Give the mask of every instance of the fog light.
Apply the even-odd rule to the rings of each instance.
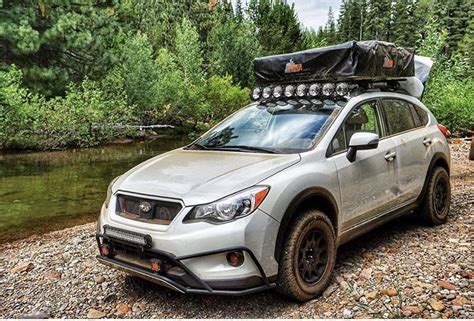
[[[230,266],[237,267],[242,265],[244,261],[244,256],[242,252],[240,251],[235,251],[233,252],[228,252],[226,256],[227,260]]]
[[[162,268],[161,261],[157,259],[153,259],[151,260],[150,261],[150,267],[153,272],[157,272],[161,271],[161,266]]]
[[[110,253],[110,246],[107,244],[101,244],[99,247],[100,254],[104,256],[108,256]]]

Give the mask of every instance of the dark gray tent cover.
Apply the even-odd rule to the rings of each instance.
[[[413,50],[398,47],[392,43],[377,41],[350,41],[341,44],[292,53],[256,58],[254,62],[254,71],[257,83],[263,84],[268,83],[280,83],[314,81],[353,80],[385,80],[411,77],[415,75],[414,54]]]

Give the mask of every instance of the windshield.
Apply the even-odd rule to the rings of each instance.
[[[320,100],[315,99],[311,100],[301,99],[297,101],[293,100],[251,104],[230,117],[196,141],[191,148],[228,150],[281,153],[290,153],[306,151],[313,147],[328,127],[334,117],[346,103],[342,101]]]

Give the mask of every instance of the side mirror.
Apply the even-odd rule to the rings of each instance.
[[[356,154],[358,150],[366,150],[375,149],[378,147],[379,139],[379,135],[374,133],[364,132],[358,132],[353,134],[351,138],[349,143],[349,147],[346,156],[350,162],[354,162],[356,158]]]

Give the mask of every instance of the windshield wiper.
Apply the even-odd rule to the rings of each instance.
[[[197,143],[194,143],[188,146],[187,149],[197,149],[203,150],[207,150],[211,149],[203,145],[196,142]]]
[[[230,150],[247,151],[251,151],[269,153],[276,153],[276,151],[272,149],[262,147],[258,147],[242,145],[224,145],[226,146],[215,147],[209,148],[207,149],[226,150]]]

